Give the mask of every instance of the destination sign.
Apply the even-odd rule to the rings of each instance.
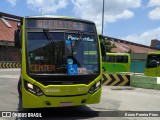
[[[29,28],[41,28],[56,29],[61,29],[76,30],[85,31],[92,32],[96,32],[95,27],[96,26],[92,23],[83,22],[79,21],[75,21],[62,19],[47,19],[49,20],[42,19],[44,20],[38,19],[27,19],[27,22],[26,27]]]
[[[55,71],[55,65],[40,65],[36,64],[32,64],[28,66],[30,67],[29,68],[31,72],[51,72]]]

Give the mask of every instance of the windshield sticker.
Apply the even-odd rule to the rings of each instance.
[[[35,58],[33,59],[38,60],[44,60],[44,56],[35,56]]]
[[[69,45],[71,44],[71,40],[69,38],[67,41],[66,39],[66,44]]]
[[[71,75],[77,75],[78,73],[78,71],[77,64],[68,64],[68,74]]]
[[[67,40],[66,41],[66,47],[69,52],[71,52],[72,48],[71,44],[72,44],[70,39],[69,39]]]
[[[73,64],[73,60],[70,58],[67,60],[68,64]]]
[[[76,41],[80,40],[89,42],[93,42],[94,40],[92,38],[88,37],[78,38],[80,37],[73,37],[72,35],[68,35],[68,39],[71,39],[72,41]]]
[[[87,72],[86,68],[78,68],[78,74],[86,74]]]
[[[43,65],[31,64],[33,65],[29,65],[29,68],[31,72],[51,72],[56,70],[55,67],[55,65]]]
[[[33,53],[31,53],[29,54],[30,58],[34,58],[34,57]]]

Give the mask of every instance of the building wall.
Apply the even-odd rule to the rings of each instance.
[[[152,40],[151,41],[151,47],[153,48],[160,49],[160,41],[156,39]]]
[[[144,73],[145,68],[146,60],[131,60],[131,63],[130,72],[137,73]]]
[[[13,46],[4,46],[0,45],[0,62],[15,61],[20,62],[21,58],[21,54],[19,49],[18,49]]]
[[[14,47],[14,32],[17,28],[17,24],[21,21],[20,20],[22,17],[9,14],[1,12],[0,13],[0,68],[11,67],[16,65],[14,64],[8,64],[11,63],[20,63],[21,59],[21,55],[20,50]]]
[[[131,63],[130,72],[139,73],[144,73],[145,65],[146,63],[147,53],[131,53],[130,55],[131,59]]]

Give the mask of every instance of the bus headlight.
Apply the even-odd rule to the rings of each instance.
[[[92,86],[89,91],[89,93],[93,93],[98,90],[101,86],[101,80],[99,81]]]
[[[44,95],[44,94],[41,89],[37,86],[26,81],[24,81],[24,86],[26,90],[35,95],[39,96]]]

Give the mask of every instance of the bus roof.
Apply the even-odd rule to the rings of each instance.
[[[129,56],[129,53],[108,53],[107,51],[106,55],[125,55]]]
[[[68,16],[55,16],[49,15],[45,15],[43,16],[27,16],[24,18],[28,18],[26,19],[31,18],[43,19],[48,18],[46,19],[52,18],[59,19],[63,19],[74,20],[78,21],[87,22],[95,24],[93,21],[82,19]]]
[[[148,55],[151,54],[160,54],[160,51],[156,52],[149,52]]]

